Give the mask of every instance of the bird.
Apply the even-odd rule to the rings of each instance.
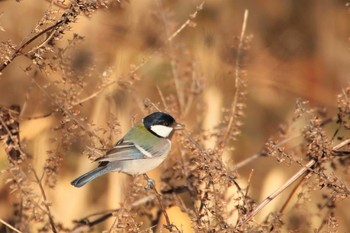
[[[175,119],[170,115],[164,112],[153,112],[142,119],[141,122],[133,127],[103,156],[94,161],[99,163],[96,168],[80,176],[72,181],[71,184],[76,187],[82,187],[82,186],[98,177],[110,172],[120,172],[132,175],[144,174],[159,166],[167,157],[171,149],[171,139],[175,131],[184,129],[184,125],[177,123]],[[155,184],[154,179],[149,179],[145,188],[149,187],[149,183]]]

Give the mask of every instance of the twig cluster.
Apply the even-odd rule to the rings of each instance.
[[[163,44],[138,64],[132,66],[128,72],[115,78],[113,67],[107,67],[102,71],[96,67],[94,59],[80,50],[85,38],[71,31],[71,26],[82,17],[91,17],[95,12],[116,5],[121,8],[127,3],[77,0],[68,4],[63,1],[52,1],[50,7],[29,36],[17,45],[9,40],[0,44],[0,72],[5,79],[6,72],[21,55],[30,62],[23,70],[24,76],[28,77],[30,85],[26,98],[28,102],[21,109],[17,106],[7,107],[0,106],[0,139],[4,146],[7,157],[6,168],[0,174],[6,176],[6,189],[13,199],[13,215],[7,219],[0,219],[5,228],[17,232],[90,232],[95,229],[105,229],[109,232],[151,232],[157,229],[173,232],[182,232],[182,226],[174,223],[176,219],[169,214],[169,210],[176,207],[186,214],[195,232],[279,232],[284,230],[297,231],[308,231],[307,227],[289,226],[287,221],[291,219],[307,222],[313,217],[320,219],[321,224],[314,228],[315,232],[322,232],[326,225],[329,232],[335,232],[338,227],[336,210],[340,202],[350,197],[349,183],[350,163],[350,87],[345,88],[338,96],[336,113],[328,116],[324,110],[310,107],[307,101],[297,100],[295,113],[291,119],[281,126],[278,133],[270,137],[260,152],[234,165],[227,162],[223,156],[231,151],[242,132],[242,128],[247,106],[247,77],[244,58],[248,55],[251,37],[247,36],[248,10],[244,11],[240,35],[234,48],[234,55],[225,60],[222,73],[234,81],[234,88],[230,87],[229,101],[224,103],[221,119],[212,130],[202,129],[206,109],[204,97],[206,90],[205,74],[201,70],[192,52],[175,39],[189,27],[195,27],[197,18],[205,9],[204,2],[200,3],[184,22],[178,26],[159,1],[155,3],[157,23],[161,24],[165,32]],[[179,134],[173,146],[173,152],[162,170],[159,187],[151,186],[152,190],[144,190],[144,180],[140,176],[130,178],[121,207],[76,217],[71,226],[65,226],[54,213],[50,197],[47,193],[56,187],[64,166],[68,163],[76,164],[66,152],[77,150],[93,160],[104,152],[112,145],[116,135],[120,136],[120,119],[110,111],[106,126],[92,121],[87,106],[105,94],[110,99],[108,92],[128,92],[142,113],[163,110],[169,112],[181,121],[188,123],[187,130]],[[30,110],[31,93],[34,88],[39,92],[48,113],[41,117],[30,117],[28,120],[49,117],[56,123],[51,129],[50,146],[41,170],[34,169],[34,162],[37,156],[20,136],[20,127],[25,119],[22,112]],[[241,168],[248,167],[258,159],[270,159],[277,160],[280,166],[296,167],[296,172],[285,183],[260,202],[251,195],[251,181],[256,177],[253,169],[250,173],[247,184],[239,182]],[[160,54],[167,63],[169,70],[162,81],[152,83],[152,87],[160,101],[144,98],[136,91],[138,83],[143,83],[141,70]],[[281,207],[268,215],[260,223],[252,220],[269,202],[294,185]],[[308,205],[315,205],[319,213],[309,213],[304,208]],[[315,193],[322,196],[316,205],[310,201]],[[205,146],[212,138],[216,142],[213,148]],[[288,214],[286,210],[290,205],[294,207]],[[110,219],[109,225],[102,225]],[[98,112],[99,117],[105,113]]]

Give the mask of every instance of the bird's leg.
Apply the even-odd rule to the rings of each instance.
[[[147,178],[147,183],[145,187],[146,190],[154,189],[152,188],[155,187],[156,184],[154,179],[150,178],[148,180]]]
[[[149,178],[147,174],[144,174],[144,177],[147,182],[146,187],[145,185],[145,190],[149,190],[154,188],[156,187],[156,183],[154,179],[150,178]]]

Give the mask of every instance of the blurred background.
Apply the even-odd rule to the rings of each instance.
[[[170,43],[167,39],[189,18],[201,1],[163,1],[145,0],[115,3],[106,8],[99,9],[87,16],[81,14],[55,45],[59,50],[47,54],[51,62],[57,60],[50,69],[44,66],[43,72],[37,72],[31,59],[21,56],[3,70],[0,79],[0,106],[19,105],[23,111],[20,129],[22,144],[38,174],[42,174],[51,153],[58,154],[57,173],[52,184],[56,187],[46,189],[54,220],[70,228],[74,220],[102,210],[118,208],[125,197],[130,180],[125,174],[110,174],[78,190],[69,184],[71,180],[95,166],[88,158],[87,145],[96,145],[98,140],[75,131],[71,134],[58,130],[62,117],[58,112],[46,117],[39,117],[52,113],[59,104],[69,107],[97,92],[94,97],[76,106],[78,118],[86,118],[90,128],[110,146],[129,129],[134,121],[139,121],[146,113],[143,100],[149,99],[163,111],[161,93],[165,97],[174,116],[186,125],[189,132],[214,129],[222,120],[224,108],[230,108],[235,90],[234,66],[243,20],[244,10],[249,9],[246,33],[248,40],[245,44],[242,60],[243,76],[247,84],[246,106],[241,134],[236,141],[229,144],[236,149],[225,152],[226,159],[232,165],[260,151],[270,137],[276,135],[281,125],[291,120],[297,98],[310,101],[310,106],[324,107],[331,117],[337,110],[337,95],[349,85],[350,61],[349,56],[350,14],[345,1],[261,1],[208,0],[189,26],[182,30]],[[0,1],[0,42],[10,41],[17,46],[36,32],[36,27],[45,15],[44,25],[51,25],[67,9],[49,1]],[[259,203],[296,172],[299,167],[280,164],[271,158],[261,158],[239,170],[241,185],[245,186],[250,173],[254,170],[250,186],[251,196]],[[14,213],[13,204],[16,200],[16,194],[11,194],[6,181],[8,177],[5,171],[8,164],[6,150],[0,149],[0,156],[0,199],[0,219],[10,220]],[[181,109],[172,105],[178,92],[175,77],[180,81],[180,90],[185,96],[192,82],[197,84],[199,93],[185,115],[180,113]],[[350,216],[346,206],[350,206],[350,200],[344,200],[336,212],[340,233],[350,228],[349,222]],[[171,220],[186,232],[192,232],[189,218],[177,208],[168,209]],[[281,195],[269,205],[255,218],[261,222],[268,213],[279,208],[287,196]],[[148,175],[159,181],[159,177],[166,163]],[[96,232],[108,228],[112,223],[113,219],[95,227]],[[321,223],[316,220],[304,232],[309,232]],[[64,140],[69,140],[68,146],[60,147],[65,143],[61,135],[70,135]],[[310,212],[318,212],[316,204],[310,204]],[[40,44],[40,40],[26,49],[30,49]],[[73,43],[76,33],[82,38]],[[208,140],[206,147],[216,145]],[[46,93],[39,88],[49,86]],[[115,130],[111,130],[110,122],[114,122]],[[289,224],[299,224],[290,220]],[[175,151],[171,156],[176,159]],[[329,130],[331,136],[335,131]]]

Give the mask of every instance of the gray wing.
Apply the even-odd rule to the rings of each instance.
[[[114,148],[108,151],[106,155],[96,160],[100,162],[108,161],[106,162],[119,161],[131,160],[142,159],[148,159],[161,156],[165,154],[169,153],[171,146],[171,141],[166,139],[160,140],[156,143],[151,146],[138,145],[133,142],[121,139],[123,140],[118,141],[114,147]]]

